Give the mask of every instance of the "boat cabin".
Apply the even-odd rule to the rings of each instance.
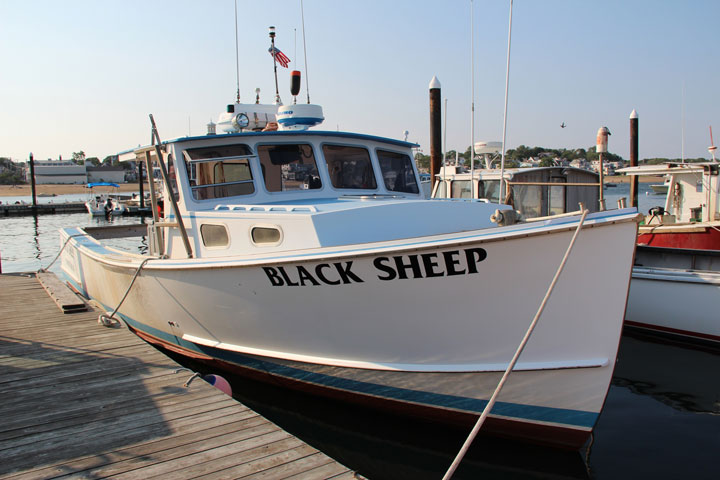
[[[168,178],[179,213],[191,225],[186,236],[178,227],[167,187],[164,192],[163,219],[157,219],[156,245],[151,250],[173,257],[195,256],[228,256],[229,250],[244,254],[275,248],[311,248],[353,241],[373,241],[381,235],[366,228],[373,209],[357,208],[357,201],[379,203],[383,201],[422,200],[419,177],[412,155],[414,144],[398,140],[349,133],[313,131],[279,131],[251,132],[184,138],[166,142],[162,146]],[[397,219],[384,216],[374,219],[377,229],[397,239],[414,233],[397,227]],[[133,150],[133,159],[156,161],[155,146],[147,146]],[[418,219],[418,231],[442,232],[442,226],[427,227]],[[415,207],[397,210],[396,215],[419,216]],[[330,228],[333,220],[348,223],[344,229]],[[182,236],[188,237],[189,248],[183,245]]]
[[[662,222],[668,223],[709,222],[720,220],[720,206],[718,202],[718,194],[720,186],[718,179],[719,163],[713,162],[705,163],[669,163],[658,165],[645,165],[621,169],[617,172],[629,175],[665,176],[666,179],[664,183],[667,187],[667,193],[664,203],[652,209],[649,213],[654,223]]]
[[[503,172],[509,193],[504,200],[527,218],[532,218],[562,214],[578,210],[580,202],[591,212],[598,211],[599,185],[598,174],[586,170],[567,167],[538,167],[540,168],[507,169]],[[473,191],[475,199],[484,199],[497,204],[500,200],[500,169],[479,169],[474,171],[471,178],[471,172],[461,171],[459,167],[449,166],[441,168],[431,198],[471,198]]]

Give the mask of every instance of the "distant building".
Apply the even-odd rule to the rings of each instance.
[[[87,180],[85,165],[78,165],[70,161],[56,160],[34,160],[35,184],[84,184]],[[29,168],[25,171],[29,182]]]
[[[87,176],[87,183],[100,182],[125,183],[125,174],[126,172],[124,168],[120,166],[115,167],[111,166],[97,166],[99,167],[86,166]]]

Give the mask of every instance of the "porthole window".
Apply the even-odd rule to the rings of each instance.
[[[224,225],[202,224],[200,227],[200,231],[204,246],[209,247],[223,247],[228,246],[229,240],[228,231]]]
[[[251,230],[251,237],[254,244],[261,245],[274,245],[279,243],[281,239],[281,233],[279,229],[274,227],[253,227]]]

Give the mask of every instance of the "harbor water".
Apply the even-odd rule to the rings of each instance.
[[[578,452],[565,452],[494,438],[479,436],[454,478],[580,478],[603,479],[639,478],[668,479],[674,478],[719,479],[720,425],[720,348],[681,343],[668,339],[626,331],[622,337],[617,365],[606,403],[588,448]],[[350,406],[299,394],[291,394],[277,387],[230,378],[236,398],[325,453],[370,479],[440,479],[469,431],[441,429],[417,420],[391,418],[361,405]],[[110,224],[134,224],[145,221],[140,217],[95,218],[83,213],[14,217],[0,217],[0,260],[3,273],[33,271],[47,266],[60,250],[58,228],[70,226],[96,226]],[[641,213],[664,203],[664,196],[652,195],[648,184],[640,184],[639,204]],[[608,208],[615,208],[619,197],[629,197],[629,184],[621,183],[604,191]],[[144,242],[136,239],[113,240],[113,246],[141,253],[147,250]],[[50,269],[59,273],[59,261]],[[88,325],[88,329],[103,328],[96,325]],[[64,198],[52,197],[56,204]]]

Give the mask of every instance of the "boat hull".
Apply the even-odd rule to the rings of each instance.
[[[636,267],[633,272],[626,315],[626,325],[702,341],[720,342],[720,323],[716,315],[720,307],[720,272],[683,270],[659,268]]]
[[[720,223],[714,222],[711,224],[699,222],[693,224],[677,225],[671,224],[659,226],[655,226],[649,225],[640,227],[638,239],[638,244],[654,247],[675,248],[701,250],[716,250],[720,251]]]
[[[385,409],[400,409],[443,420],[469,421],[481,412],[535,314],[572,237],[577,220],[565,219],[551,227],[527,224],[459,234],[303,252],[274,258],[151,260],[143,267],[117,314],[145,340],[234,373],[285,382],[292,387],[377,404]],[[491,429],[501,434],[562,447],[579,447],[589,435],[602,408],[613,371],[625,309],[637,227],[633,214],[589,221],[580,236],[527,347],[491,413]],[[63,269],[78,290],[112,310],[121,302],[142,257],[121,256],[84,237],[70,239],[63,255]],[[65,236],[77,234],[78,229],[66,229]]]
[[[218,351],[193,345],[179,346],[175,343],[152,336],[130,326],[131,330],[145,341],[159,348],[168,350],[185,358],[204,365],[205,371],[216,374],[241,377],[308,394],[341,401],[361,408],[385,412],[395,416],[420,420],[453,428],[471,429],[488,400],[481,398],[468,398],[461,395],[441,394],[425,391],[427,384],[433,381],[429,374],[418,375],[413,379],[402,373],[396,373],[382,382],[375,378],[371,382],[347,379],[357,375],[342,375],[343,372],[335,372],[331,375],[317,371],[317,366],[292,362],[278,363],[275,359],[237,355],[232,352]],[[598,415],[583,411],[536,408],[531,412],[532,407],[499,401],[483,427],[482,433],[564,449],[577,450],[585,444]],[[501,374],[477,374],[466,374],[457,379],[473,385],[485,384],[485,392],[495,387]],[[534,378],[524,372],[513,373],[513,382],[522,382],[523,388],[527,388],[533,383],[538,389],[551,375]],[[576,386],[583,381],[578,378],[573,380],[568,376],[562,380]],[[523,419],[517,419],[521,409]]]

